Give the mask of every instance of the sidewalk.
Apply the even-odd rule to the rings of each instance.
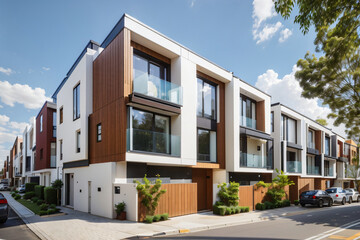
[[[62,212],[66,212],[66,215],[49,217],[44,218],[36,215],[12,198],[8,192],[3,192],[9,204],[17,213],[34,233],[38,235],[40,239],[58,240],[71,239],[121,239],[133,237],[139,237],[177,234],[185,232],[193,232],[203,230],[263,221],[276,218],[283,216],[299,214],[310,210],[294,206],[278,209],[263,211],[256,211],[228,216],[216,216],[209,212],[178,217],[171,218],[170,220],[151,224],[140,223],[128,221],[122,221],[104,218],[66,208],[61,208]]]

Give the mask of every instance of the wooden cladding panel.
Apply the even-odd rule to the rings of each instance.
[[[131,41],[131,47],[132,47],[151,56],[164,62],[164,63],[171,64],[171,60],[168,58],[154,51],[139,44],[135,42]]]
[[[320,155],[322,152],[322,132],[320,130],[316,130],[318,131],[315,131],[315,150],[316,148],[319,152]]]
[[[219,98],[218,101],[220,101],[218,105],[220,106],[220,119],[218,119],[217,128],[217,161],[220,165],[220,169],[225,169],[225,85],[224,83],[213,78],[203,73],[198,71],[197,76],[205,79],[209,81],[213,82],[218,85],[219,94]],[[219,111],[219,109],[216,110]]]
[[[254,188],[253,186],[240,186],[239,189],[239,206],[249,206],[250,210],[253,210],[254,196],[253,194]]]
[[[163,184],[161,188],[167,190],[165,194],[161,196],[158,206],[154,214],[159,214],[168,213],[169,217],[173,217],[178,216],[190,214],[197,213],[197,183],[185,183],[183,184]],[[141,203],[141,196],[138,199],[138,220],[143,221],[146,215],[146,210]]]
[[[314,189],[319,190],[326,190],[326,181],[327,181],[326,179],[316,178],[314,180],[314,187],[315,185]]]
[[[124,28],[118,35],[102,52],[93,63],[93,113],[89,118],[89,155],[90,163],[100,163],[117,161],[121,161],[125,160],[126,144],[126,137],[127,119],[126,104],[128,96],[132,90],[132,53],[130,43],[130,31]],[[96,126],[101,122],[102,130],[102,141],[97,143],[97,131]]]
[[[257,130],[265,132],[265,101],[260,101],[256,103],[256,128]]]

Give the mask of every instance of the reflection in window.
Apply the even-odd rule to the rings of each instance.
[[[216,86],[210,84],[206,82],[199,78],[197,80],[197,100],[198,98],[197,107],[197,115],[200,117],[209,118],[215,120],[216,120]]]
[[[208,130],[200,129],[198,129],[198,161],[216,162],[216,132]]]

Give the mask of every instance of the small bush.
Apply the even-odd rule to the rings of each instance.
[[[31,200],[33,203],[37,203],[38,199],[39,201],[38,197],[34,196],[36,197],[32,197]]]
[[[154,216],[153,217],[153,222],[157,222],[160,221],[161,217],[161,215],[156,215]]]
[[[230,215],[234,212],[231,211],[234,210],[230,207],[226,207],[226,215]]]
[[[34,188],[35,193],[36,197],[38,197],[40,199],[44,199],[44,189],[45,187],[40,185],[36,185]]]
[[[34,192],[35,190],[35,186],[39,184],[35,183],[26,183],[25,186],[25,190],[26,194],[28,192]]]
[[[44,200],[39,199],[37,202],[37,205],[40,205],[44,203]]]
[[[294,203],[296,206],[299,205],[299,200],[294,200]]]
[[[26,192],[23,196],[24,199],[30,199],[35,196],[35,192]]]
[[[48,209],[47,212],[48,215],[53,214],[57,213],[56,212],[56,209]]]
[[[56,204],[57,200],[57,192],[55,188],[51,187],[45,187],[44,190],[44,199],[46,203],[51,204]]]
[[[48,210],[48,204],[41,204],[40,206],[40,210],[44,210],[44,211]]]
[[[276,209],[277,208],[281,208],[283,205],[282,201],[275,201],[274,205]]]
[[[40,216],[47,215],[47,213],[48,215],[47,210],[40,210],[39,213]]]
[[[226,213],[226,206],[218,206],[219,210],[219,215],[224,216]]]
[[[266,208],[264,203],[257,203],[255,207],[257,211],[258,210],[265,210]]]
[[[19,191],[17,190],[14,191],[15,193],[19,193]]]
[[[54,209],[56,208],[56,204],[51,204],[50,203],[49,208]]]
[[[271,202],[267,201],[263,204],[265,204],[265,208],[268,209],[273,209],[274,208],[274,204]]]
[[[18,193],[17,195],[15,195],[14,199],[15,197],[15,200],[21,199],[21,197]]]
[[[226,205],[224,203],[220,201],[216,201],[214,205],[219,206],[221,206]]]
[[[168,219],[169,216],[168,213],[163,213],[165,214],[161,214],[161,221],[169,220]]]
[[[145,218],[145,222],[148,223],[152,223],[154,218],[154,216],[147,215]]]
[[[287,207],[291,205],[291,204],[290,200],[289,200],[286,199],[282,201],[282,205],[283,207]]]
[[[12,193],[11,196],[14,198],[17,194],[16,193]]]
[[[244,208],[244,212],[249,212],[250,210],[251,209],[247,206],[245,207]]]
[[[214,206],[213,204],[213,214],[219,215],[219,206],[215,204]]]
[[[241,209],[243,209],[239,206],[236,206],[235,209],[235,213],[241,213]]]

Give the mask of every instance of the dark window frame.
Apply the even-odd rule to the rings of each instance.
[[[217,94],[218,89],[217,91],[218,84],[215,83],[201,76],[197,75],[197,81],[199,78],[202,82],[202,86],[203,88],[205,82],[206,83],[214,87],[215,91],[215,103],[214,118],[208,117],[204,115],[204,95],[202,91],[202,98],[201,96],[202,102],[202,107],[201,105],[202,111],[202,112],[200,116],[198,114],[198,109],[196,110],[197,114],[197,117],[204,118],[212,120],[217,121],[217,115],[218,111],[217,106],[218,103]]]
[[[76,153],[80,153],[81,152],[80,141],[81,131],[79,130],[80,131],[76,131]]]
[[[331,140],[330,136],[325,135],[325,139],[324,140],[325,146],[324,153],[326,156],[330,156],[331,154]],[[327,155],[326,151],[326,147],[327,143],[326,144],[326,139],[330,140],[328,142],[328,147],[329,151]]]
[[[60,151],[60,160],[64,159],[63,158],[63,140],[59,140],[59,143],[60,147],[59,145]]]
[[[274,132],[274,111],[271,111],[271,132]]]
[[[197,162],[210,163],[218,163],[218,159],[217,155],[218,151],[217,147],[217,131],[216,131],[209,129],[198,127],[197,128],[196,134],[197,146]],[[216,144],[215,142],[216,148],[216,161],[214,162],[203,160],[199,160],[199,130],[208,131],[210,135],[212,131],[216,133]],[[209,146],[209,151],[210,153],[210,144]],[[209,140],[209,145],[210,143],[210,138]],[[211,154],[209,153],[209,158]]]
[[[245,99],[245,103],[248,99],[250,102],[250,103],[254,103],[255,105],[255,121],[257,121],[257,110],[256,112],[257,106],[257,101],[243,94],[240,94],[240,117],[243,117],[242,112],[243,114],[243,105],[242,103]],[[252,108],[252,104],[251,104],[250,110],[250,114],[252,117],[252,113],[254,110]],[[245,118],[246,116],[246,110],[245,112]],[[256,130],[256,125],[255,128]]]
[[[62,124],[63,122],[63,107],[64,106],[60,107],[59,112],[59,124]]]
[[[102,140],[102,124],[100,123],[99,122],[96,126],[97,138],[97,142],[101,142]],[[100,128],[100,134],[99,131],[99,126]],[[100,141],[99,139],[100,136]]]
[[[289,128],[288,127],[288,120],[290,119],[294,121],[295,121],[295,144],[297,144],[297,135],[298,137],[297,128],[297,124],[298,124],[297,120],[293,118],[288,116],[285,114],[281,114],[282,116],[282,122],[284,118],[285,121],[286,119],[286,129],[283,122],[283,131],[286,130],[286,134],[285,139],[287,142],[289,138],[288,137]]]
[[[74,121],[80,118],[80,96],[78,98],[78,94],[80,95],[80,81],[73,89],[73,121]],[[78,101],[79,98],[79,103]],[[76,106],[75,104],[76,101]],[[78,89],[79,87],[79,91]]]

